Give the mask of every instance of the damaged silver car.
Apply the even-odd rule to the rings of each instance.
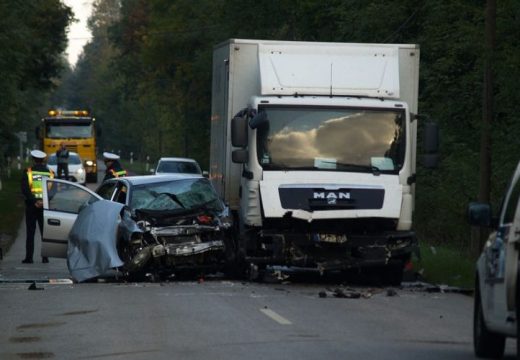
[[[44,231],[42,254],[52,257],[66,257],[70,272],[76,280],[83,281],[103,274],[114,268],[121,270],[123,274],[132,277],[152,274],[154,278],[165,276],[184,270],[211,272],[223,269],[232,259],[226,254],[233,254],[230,233],[232,222],[228,208],[218,197],[211,184],[206,178],[198,175],[168,175],[164,176],[140,176],[119,178],[106,181],[94,192],[77,184],[55,179],[47,179],[44,188]]]

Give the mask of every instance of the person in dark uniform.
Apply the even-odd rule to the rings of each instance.
[[[26,227],[26,252],[25,259],[21,262],[26,264],[33,263],[34,242],[34,238],[37,222],[39,226],[40,232],[43,239],[43,194],[42,181],[43,177],[54,178],[54,173],[45,165],[46,154],[39,150],[32,150],[31,154],[33,161],[33,165],[24,171],[21,181],[21,190],[25,199],[26,211],[25,209]],[[42,263],[48,263],[48,257],[42,257]]]
[[[60,145],[60,150],[59,148],[56,152],[57,166],[57,176],[59,179],[63,179],[68,180],[69,178],[68,159],[69,161],[69,152],[65,145],[66,144],[62,142]]]
[[[103,181],[108,179],[126,176],[127,174],[126,170],[123,169],[119,161],[120,157],[115,154],[107,152],[103,152],[103,156],[106,167],[105,175]]]

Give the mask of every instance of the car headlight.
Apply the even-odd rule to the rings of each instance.
[[[89,160],[88,160],[84,163],[88,166],[93,166],[94,165],[93,161]]]
[[[86,171],[82,168],[81,168],[77,170],[77,173],[81,175],[82,174]]]

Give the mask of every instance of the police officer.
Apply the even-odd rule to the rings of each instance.
[[[33,165],[24,171],[21,181],[21,190],[25,199],[26,211],[25,209],[26,225],[26,254],[25,259],[21,262],[26,264],[33,263],[34,242],[34,238],[36,227],[36,223],[38,223],[41,235],[43,238],[43,193],[42,180],[44,177],[53,178],[54,174],[45,164],[46,153],[39,150],[32,150],[31,154],[33,161]],[[42,257],[42,263],[48,263],[48,257]]]
[[[105,175],[103,181],[108,179],[126,176],[127,174],[126,170],[123,169],[119,161],[120,157],[115,154],[107,152],[103,152],[103,156],[106,167]]]

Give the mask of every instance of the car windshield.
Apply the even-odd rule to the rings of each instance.
[[[161,160],[158,165],[156,173],[180,173],[197,174],[201,174],[200,168],[198,166],[195,162],[167,160]]]
[[[69,165],[77,165],[81,164],[81,161],[78,155],[69,153],[69,157],[68,162]],[[49,156],[47,162],[48,165],[57,165],[57,159],[55,154],[53,154]]]
[[[216,211],[223,211],[222,204],[208,179],[204,178],[196,178],[194,179],[186,179],[172,180],[163,182],[137,185],[132,188],[130,206],[132,209],[153,210],[162,210],[166,211],[171,210],[185,209],[189,211],[201,208],[205,208]]]

